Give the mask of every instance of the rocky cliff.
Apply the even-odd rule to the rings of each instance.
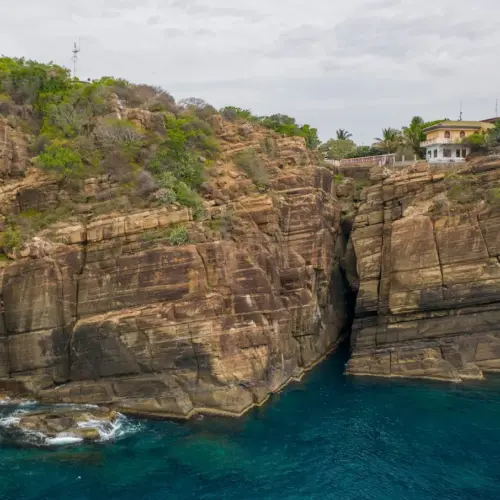
[[[465,379],[481,379],[485,371],[500,371],[500,162],[496,156],[473,160],[461,169],[449,167],[440,172],[432,172],[424,162],[402,172],[379,174],[373,185],[364,189],[361,194],[362,201],[356,215],[346,266],[351,283],[358,293],[352,340],[353,353],[347,368],[348,373],[359,375],[429,378],[459,381]]]
[[[85,198],[77,207],[77,215],[50,224],[0,262],[0,294],[2,302],[0,325],[0,387],[9,391],[32,394],[44,402],[71,402],[105,404],[133,414],[188,417],[197,412],[239,415],[308,370],[338,344],[346,319],[343,287],[338,264],[346,242],[340,227],[341,209],[332,172],[316,165],[302,138],[279,137],[256,126],[228,123],[215,115],[212,123],[221,146],[221,158],[210,168],[204,186],[204,217],[195,217],[192,209],[175,204],[99,212],[100,200],[116,196],[116,184],[109,175],[85,180]],[[10,214],[56,210],[69,195],[60,181],[30,166],[25,136],[0,119],[2,175],[0,207],[6,221]],[[233,163],[237,153],[252,147],[269,174],[269,187],[262,191]],[[187,242],[172,242],[171,229],[181,226],[188,231]],[[344,186],[340,195],[348,196],[349,186]]]

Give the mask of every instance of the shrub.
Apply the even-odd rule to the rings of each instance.
[[[36,155],[38,155],[44,151],[46,147],[50,144],[50,139],[48,136],[44,135],[40,135],[35,137],[31,143],[30,143],[28,148],[30,152]]]
[[[260,189],[266,188],[269,184],[269,177],[267,169],[263,162],[260,159],[253,148],[247,148],[236,157],[235,160],[236,165],[250,177],[256,186]]]
[[[63,176],[79,176],[83,173],[84,167],[81,156],[75,151],[69,147],[64,145],[60,145],[57,143],[53,143],[44,150],[40,155],[36,157],[36,164],[43,170]]]
[[[257,121],[258,119],[252,115],[251,111],[233,106],[226,106],[220,110],[221,115],[227,120],[230,121],[242,120],[249,121]]]
[[[163,147],[158,150],[149,163],[148,167],[150,171],[158,177],[160,177],[164,174],[168,173],[179,182],[183,182],[189,186],[196,187],[200,186],[203,181],[203,164],[195,158],[195,155],[186,151],[179,154],[174,153],[167,147]]]
[[[94,133],[97,140],[104,146],[108,148],[119,147],[128,152],[132,152],[139,148],[144,135],[133,123],[124,120],[110,119],[98,126]]]
[[[470,204],[476,199],[475,186],[475,177],[472,175],[461,175],[456,173],[452,173],[445,176],[445,180],[449,187],[447,191],[447,196],[450,201],[460,204]]]
[[[491,204],[495,206],[500,206],[500,188],[493,188],[488,191],[487,196],[487,201]]]
[[[21,58],[16,58],[0,57],[0,88],[13,99],[16,104],[37,104],[40,95],[44,93],[54,93],[69,89],[70,81],[69,70],[53,64],[43,64]]]
[[[157,189],[157,185],[155,180],[149,172],[143,169],[139,174],[137,178],[137,182],[139,189],[139,193],[142,195],[147,195],[153,193]]]
[[[179,226],[170,230],[168,235],[168,239],[171,245],[176,246],[186,245],[189,241],[189,236],[187,228],[183,226]]]
[[[278,157],[279,155],[279,150],[277,142],[275,138],[271,137],[266,137],[260,144],[261,151],[269,156],[270,159],[274,159]]]
[[[223,213],[222,213],[217,217],[208,221],[209,227],[214,231],[219,231],[224,237],[230,234],[234,226],[235,220],[234,210],[229,210]]]
[[[334,175],[334,180],[335,184],[341,184],[344,180],[344,175],[340,173]]]
[[[485,151],[486,139],[485,135],[477,133],[472,134],[472,135],[465,137],[462,141],[463,144],[471,148],[471,151],[474,152]]]
[[[0,114],[4,116],[7,116],[13,113],[14,113],[16,107],[14,103],[8,95],[0,93]]]
[[[8,250],[13,250],[19,247],[22,241],[21,234],[19,228],[12,225],[8,225],[5,229],[0,235],[0,245],[3,249]]]
[[[194,191],[188,186],[184,182],[179,182],[176,186],[175,191],[177,200],[181,205],[186,206],[192,209],[194,219],[197,220],[201,219],[204,215],[203,201],[200,195]]]
[[[62,136],[71,138],[83,133],[84,129],[88,124],[92,115],[90,109],[79,109],[72,103],[68,102],[64,102],[60,104],[50,104],[47,109],[43,131],[45,133],[51,133],[55,136]]]
[[[174,203],[178,201],[177,196],[174,190],[170,188],[162,188],[157,192],[156,197],[161,203],[165,205],[169,205]]]

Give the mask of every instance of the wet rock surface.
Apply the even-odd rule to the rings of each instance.
[[[16,429],[30,433],[39,433],[48,438],[50,443],[54,443],[55,440],[71,442],[73,437],[75,440],[94,441],[98,441],[102,438],[101,429],[106,426],[111,428],[118,418],[118,414],[115,411],[104,408],[99,409],[85,410],[66,409],[54,409],[33,411],[23,414],[13,426]]]

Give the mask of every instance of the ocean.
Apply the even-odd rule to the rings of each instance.
[[[436,382],[357,378],[343,376],[345,357],[339,352],[323,363],[299,383],[291,385],[261,408],[255,409],[239,420],[208,417],[196,419],[186,423],[125,419],[99,443],[35,448],[6,440],[0,443],[0,500],[66,499],[75,500],[294,500],[317,499],[362,500],[500,500],[500,376],[490,376],[485,382],[470,382],[460,385]],[[3,423],[26,408],[4,406],[0,411]]]

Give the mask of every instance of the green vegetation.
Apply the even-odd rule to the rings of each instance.
[[[466,137],[462,141],[462,143],[471,149],[471,152],[487,152],[487,138],[485,134],[475,133],[471,135]]]
[[[225,119],[232,121],[242,120],[259,124],[284,136],[295,136],[304,138],[309,149],[316,149],[320,144],[318,136],[317,129],[307,124],[301,125],[297,124],[295,118],[282,114],[275,114],[268,116],[254,116],[251,111],[232,106],[226,106],[219,111]]]
[[[141,234],[141,240],[146,243],[153,242],[168,241],[170,245],[175,246],[180,246],[189,243],[189,237],[188,228],[182,224],[178,226],[151,230],[145,232]]]
[[[14,225],[9,224],[3,231],[0,235],[0,247],[7,251],[14,250],[18,248],[22,242],[22,237],[19,228]]]
[[[279,148],[276,139],[272,137],[267,137],[261,142],[260,146],[261,152],[266,153],[270,159],[274,159],[278,157],[279,155]]]
[[[212,231],[218,231],[224,236],[230,234],[234,226],[235,222],[235,217],[234,210],[229,209],[218,216],[206,222]]]
[[[319,147],[325,158],[332,160],[340,160],[348,157],[356,151],[356,144],[352,140],[348,139],[329,139]]]
[[[487,193],[487,198],[486,198],[488,203],[494,206],[500,206],[500,188],[491,188]]]
[[[336,139],[339,140],[350,140],[352,136],[352,134],[346,130],[344,129],[338,129],[336,132]]]
[[[379,151],[373,147],[369,146],[357,146],[353,151],[347,154],[346,158],[356,158],[370,156],[375,156],[380,154],[380,151]]]
[[[477,198],[475,187],[476,179],[474,175],[466,175],[453,172],[446,175],[444,179],[448,186],[447,192],[447,197],[450,202],[462,205],[469,205],[474,202]]]
[[[339,184],[343,183],[344,179],[345,178],[343,174],[339,173],[334,175],[334,180],[335,184]]]
[[[403,141],[411,148],[413,152],[418,158],[422,158],[424,154],[423,148],[420,146],[421,142],[425,141],[425,135],[423,132],[423,130],[426,125],[422,117],[414,116],[410,122],[409,126],[402,128],[403,136]]]
[[[187,244],[189,241],[189,236],[187,228],[184,226],[180,226],[173,228],[169,231],[168,236],[169,243],[173,246],[179,246]]]
[[[249,176],[257,187],[261,190],[263,190],[267,188],[269,184],[269,175],[266,167],[253,148],[247,148],[236,157],[235,162],[238,167]]]
[[[9,216],[6,220],[6,227],[0,235],[0,247],[7,251],[17,249],[24,243],[41,231],[62,218],[72,214],[72,207],[71,203],[66,203],[45,211],[39,211],[32,209],[28,209],[14,216]]]
[[[400,130],[391,127],[382,129],[382,136],[378,138],[375,138],[375,143],[374,145],[375,149],[379,150],[381,154],[395,154],[402,144],[403,140]]]
[[[36,159],[36,163],[38,167],[49,172],[55,173],[61,176],[79,176],[83,173],[84,165],[81,157],[78,152],[63,144],[65,143],[52,142]]]

